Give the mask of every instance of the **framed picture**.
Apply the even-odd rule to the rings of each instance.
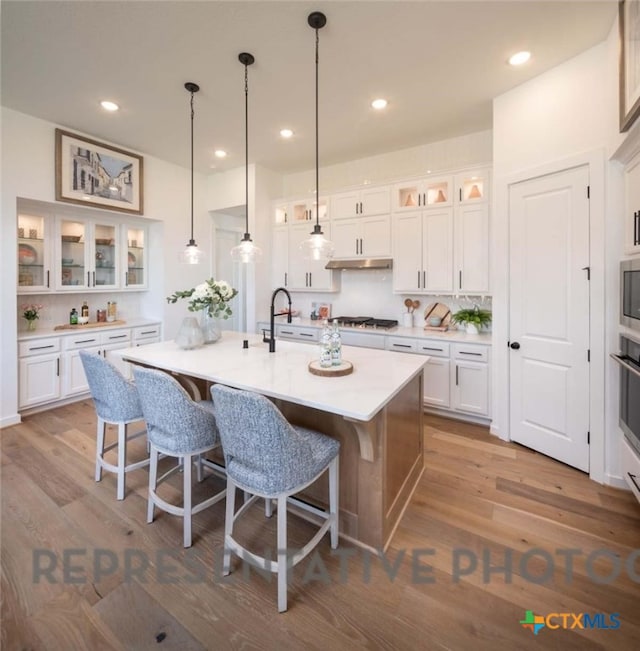
[[[70,203],[94,206],[134,214],[143,214],[143,158],[130,152],[56,128],[55,134],[56,142],[56,200]]]
[[[620,132],[626,132],[640,115],[640,0],[622,0],[619,4],[620,52]]]
[[[310,317],[313,320],[327,320],[331,318],[331,304],[324,303],[312,302],[311,306],[312,310]]]

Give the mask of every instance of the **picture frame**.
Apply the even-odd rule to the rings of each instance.
[[[311,302],[311,313],[310,318],[313,320],[327,320],[331,319],[331,304],[327,303],[319,302]]]
[[[620,49],[619,78],[620,127],[620,133],[627,132],[640,115],[640,0],[620,0],[619,5],[619,27]]]
[[[55,129],[55,193],[57,201],[103,208],[138,215],[143,215],[143,157],[128,151],[60,129]]]

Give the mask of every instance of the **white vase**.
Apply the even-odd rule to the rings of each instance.
[[[209,315],[208,310],[203,310],[201,313],[201,328],[204,340],[204,344],[209,344],[217,342],[221,338],[222,332],[221,330],[220,319]]]
[[[183,320],[175,340],[176,344],[183,349],[188,350],[196,348],[202,345],[204,341],[202,330],[195,317],[186,317]]]
[[[479,334],[479,330],[476,324],[471,323],[467,323],[466,326],[466,333],[469,334]]]

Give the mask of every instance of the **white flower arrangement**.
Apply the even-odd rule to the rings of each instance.
[[[213,278],[211,278],[189,290],[178,291],[166,298],[169,303],[176,303],[179,298],[190,298],[188,308],[191,312],[206,310],[211,317],[227,319],[232,315],[232,311],[229,302],[237,295],[238,291],[230,286],[226,281],[217,281]]]

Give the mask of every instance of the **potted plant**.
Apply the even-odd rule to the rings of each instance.
[[[458,324],[465,326],[466,332],[469,334],[477,334],[481,328],[490,324],[492,320],[492,315],[490,311],[482,309],[475,305],[473,308],[465,309],[461,309],[452,315],[452,322]]]

